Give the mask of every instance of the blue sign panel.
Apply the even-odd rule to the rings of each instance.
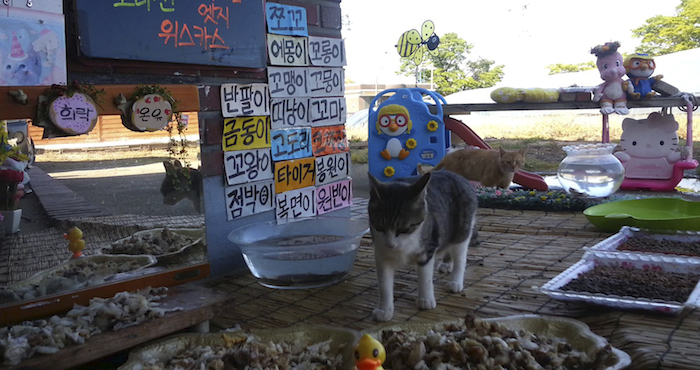
[[[302,158],[312,156],[311,131],[311,127],[305,127],[301,128],[279,129],[271,131],[271,140],[272,160],[278,161]]]
[[[308,36],[306,9],[302,7],[293,6],[268,2],[266,5],[266,19],[268,32],[274,34],[300,36]]]

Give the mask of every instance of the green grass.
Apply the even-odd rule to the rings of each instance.
[[[351,150],[351,159],[352,163],[359,164],[367,164],[368,162],[368,150],[369,149],[365,148],[363,149]]]
[[[531,158],[526,159],[525,164],[523,169],[527,171],[534,172],[556,172],[560,163],[553,163],[542,161],[538,159]]]

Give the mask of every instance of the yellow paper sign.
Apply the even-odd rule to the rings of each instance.
[[[252,149],[267,148],[271,147],[270,140],[270,121],[269,116],[255,116],[251,117],[242,117],[228,118],[224,120],[223,136],[222,143],[223,151],[228,151]]]
[[[290,190],[298,189],[315,185],[315,158],[313,157],[277,162],[275,164],[275,171],[274,175],[275,181],[275,193],[281,193]]]

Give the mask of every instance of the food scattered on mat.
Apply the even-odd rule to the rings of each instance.
[[[57,293],[101,284],[116,274],[132,271],[144,267],[145,259],[115,260],[99,261],[95,258],[88,257],[79,259],[74,259],[34,283],[28,284],[19,283],[15,285],[0,288],[0,304],[36,298]]]
[[[112,243],[110,247],[101,251],[104,254],[118,254],[141,255],[145,254],[157,256],[177,252],[183,248],[194,243],[197,239],[193,237],[174,232],[166,226],[165,228],[150,232],[138,232],[128,238]]]
[[[667,301],[686,302],[691,293],[697,285],[700,276],[693,274],[688,274],[650,269],[626,268],[622,267],[597,265],[592,269],[581,274],[561,288],[562,290],[622,296],[629,296],[638,298],[657,299]]]
[[[283,369],[340,369],[343,361],[342,354],[338,353],[334,356],[329,353],[331,349],[330,344],[333,339],[313,344],[309,344],[298,341],[294,343],[280,342],[274,342],[262,343],[258,337],[254,335],[243,337],[221,334],[225,345],[218,345],[198,346],[190,344],[186,349],[178,353],[171,359],[164,362],[154,358],[142,366],[142,370],[186,370],[204,369],[213,370],[236,369],[258,369],[262,370]]]
[[[153,289],[149,288],[135,293],[123,292],[117,293],[113,298],[92,298],[88,307],[77,305],[62,317],[55,315],[47,320],[40,320],[26,321],[21,324],[0,328],[0,352],[2,356],[2,365],[18,365],[22,360],[30,358],[37,354],[52,354],[67,346],[80,344],[84,344],[89,337],[108,331],[115,331],[139,324],[150,319],[162,317],[168,312],[178,310],[161,308],[158,301],[166,297],[167,287]]]
[[[389,329],[382,332],[382,343],[386,350],[385,368],[395,370],[468,369],[589,369],[594,370],[605,369],[612,352],[611,346],[607,345],[596,352],[593,359],[584,352],[573,349],[570,343],[563,339],[541,336],[522,329],[513,331],[498,323],[478,320],[472,313],[465,317],[464,324],[448,323],[443,328],[432,330],[423,335],[415,335],[406,331]]]
[[[650,237],[634,237],[626,240],[623,244],[618,247],[618,250],[654,253],[671,254],[693,256],[700,256],[700,240],[692,241],[686,241],[663,239],[657,239]]]

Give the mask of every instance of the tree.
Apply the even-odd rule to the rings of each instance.
[[[493,86],[503,78],[503,65],[494,66],[495,62],[480,57],[474,61],[467,60],[467,56],[473,47],[455,33],[448,33],[441,37],[439,46],[434,53],[428,53],[424,46],[425,53],[423,62],[417,69],[411,57],[401,58],[402,63],[397,74],[409,76],[416,74],[417,81],[429,81],[432,68],[433,81],[436,85],[436,91],[443,95],[448,95],[456,92]]]
[[[681,0],[681,4],[676,8],[676,16],[665,16],[659,15],[646,20],[646,24],[638,28],[632,30],[633,36],[642,38],[642,44],[635,50],[640,53],[647,53],[654,56],[657,56],[700,47],[700,14],[700,0]]]
[[[586,62],[575,64],[562,64],[560,63],[548,65],[547,67],[549,70],[549,75],[552,75],[566,73],[577,72],[591,69],[595,69],[596,67],[595,63],[591,61]]]

